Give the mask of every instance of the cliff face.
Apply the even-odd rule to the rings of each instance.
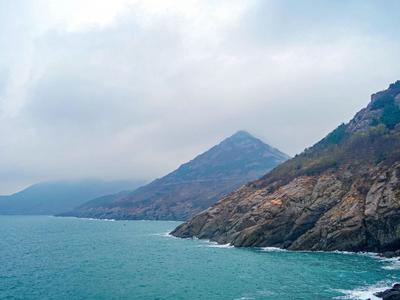
[[[396,82],[386,90],[373,95],[370,104],[362,110],[347,124],[342,124],[321,141],[301,154],[279,166],[262,178],[245,186],[221,200],[213,206],[177,228],[171,234],[180,237],[196,237],[209,239],[222,243],[230,243],[236,246],[271,246],[297,250],[393,251],[400,248],[400,82]]]
[[[133,192],[107,196],[95,199],[77,208],[73,211],[65,215],[84,217],[121,219],[147,219],[170,220],[184,220],[209,207],[222,197],[250,181],[260,177],[280,163],[286,160],[288,156],[257,139],[246,132],[240,131],[219,144],[187,163],[182,165],[178,169],[162,178],[140,188]]]

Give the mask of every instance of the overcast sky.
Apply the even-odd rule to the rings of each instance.
[[[209,0],[194,1],[140,0],[0,0],[0,193],[8,193],[35,182],[61,178],[150,179],[161,176],[240,129],[244,129],[290,155],[294,155],[317,141],[340,123],[348,121],[356,112],[368,103],[370,94],[383,89],[400,77],[399,1],[355,1]]]

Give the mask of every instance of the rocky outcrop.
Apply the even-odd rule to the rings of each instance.
[[[374,295],[378,297],[378,298],[382,298],[384,300],[400,300],[400,284],[394,284],[393,287],[382,292],[379,292]]]
[[[263,247],[268,246],[285,248],[295,250],[334,250],[383,252],[400,250],[400,130],[398,125],[400,118],[398,103],[400,88],[400,82],[396,82],[387,90],[374,95],[370,104],[360,112],[347,124],[343,124],[318,143],[301,154],[281,165],[259,180],[251,183],[222,199],[216,204],[175,229],[172,234],[179,237],[197,237],[242,247],[253,246]]]
[[[140,188],[133,192],[107,196],[95,199],[77,208],[66,215],[81,217],[116,219],[184,220],[208,208],[221,198],[246,183],[260,177],[282,162],[287,160],[288,156],[264,143],[260,140],[243,131],[239,131],[219,144],[187,163],[182,165],[175,171]]]

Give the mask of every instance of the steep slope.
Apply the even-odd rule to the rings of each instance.
[[[184,220],[207,208],[223,196],[238,188],[246,182],[258,178],[289,157],[285,154],[265,144],[245,131],[240,131],[189,162],[182,165],[176,170],[166,176],[138,189],[132,193],[99,198],[89,202],[79,207],[67,215],[83,217],[125,219],[150,219],[173,220]]]
[[[348,124],[342,124],[321,141],[301,154],[279,166],[261,179],[248,184],[220,201],[209,209],[175,229],[172,234],[179,237],[191,237],[206,238],[222,243],[231,243],[236,246],[268,246],[281,247],[296,250],[337,250],[392,251],[400,248],[400,80],[386,90],[373,95],[370,104],[358,113]]]
[[[102,195],[108,194],[127,189],[132,190],[144,182],[118,181],[84,180],[78,180],[76,181],[64,181],[46,182],[33,185],[15,194],[7,196],[0,196],[0,214],[25,214],[50,215],[59,214],[68,211],[81,204],[89,200]]]

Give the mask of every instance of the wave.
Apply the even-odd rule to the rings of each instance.
[[[154,236],[158,236],[165,237],[169,238],[178,239],[178,238],[170,234],[170,231],[165,232],[152,234],[150,235]]]
[[[94,221],[106,221],[113,222],[117,220],[113,219],[107,219],[91,218],[77,218],[80,219]]]
[[[344,255],[351,255],[366,256],[380,261],[385,264],[380,268],[387,270],[400,270],[400,257],[386,258],[379,255],[379,253],[371,252],[361,252],[341,251],[337,250],[333,251],[293,251],[276,247],[262,247],[257,249],[261,250],[259,251],[266,252],[281,252],[304,253],[330,253]]]
[[[234,246],[228,243],[229,244],[220,244],[212,242],[208,242],[211,244],[207,245],[207,247],[214,248],[234,248]]]
[[[377,253],[369,252],[357,252],[353,254],[360,255],[362,255],[370,257],[378,260],[386,264],[387,265],[382,266],[382,269],[389,270],[399,270],[400,268],[400,259],[399,257],[387,258],[381,256]]]
[[[218,248],[226,248],[224,249],[233,248],[237,248],[229,243],[225,244],[220,244],[214,241],[207,240],[203,239],[205,240],[198,240],[202,242],[203,243],[198,246],[201,247]],[[195,240],[197,239],[198,241],[197,237]]]
[[[81,217],[70,216],[64,217],[53,216],[51,217],[57,218],[61,218],[68,219],[68,218],[81,220],[98,221],[107,221],[111,222],[118,221],[115,219],[109,219],[97,218]]]
[[[259,248],[261,250],[259,251],[266,252],[287,252],[288,250],[276,247],[263,247]]]
[[[388,263],[388,265],[382,267],[383,269],[388,270],[399,270],[400,268],[400,258],[398,257],[391,258],[387,258],[379,257],[378,259],[384,262]]]
[[[371,300],[380,300],[381,298],[376,297],[374,294],[378,292],[381,292],[392,287],[393,283],[393,282],[382,281],[375,284],[362,287],[351,290],[334,290],[336,291],[343,294],[343,296],[336,297],[335,299],[364,300],[370,299]]]
[[[281,248],[277,247],[253,247],[261,252],[281,252],[304,253],[327,253],[345,255],[352,255],[365,256],[373,258],[385,263],[382,267],[382,269],[389,270],[400,270],[400,257],[389,258],[385,258],[379,255],[379,253],[371,252],[361,252],[341,251],[337,250],[331,251],[309,251],[305,250],[301,251],[294,251]],[[236,248],[231,244],[219,244],[216,242],[205,239],[199,239],[196,237],[183,238],[185,239],[196,240],[206,243],[205,247],[216,248]],[[181,239],[174,236],[169,233],[171,232],[163,232],[165,233],[155,234],[157,235],[177,239]],[[205,245],[200,245],[201,247]]]
[[[234,246],[228,243],[229,244],[219,244],[216,242],[208,240],[201,240],[195,237],[192,237],[188,238],[183,238],[183,240],[195,240],[200,242],[202,243],[198,246],[201,247],[220,248],[235,248]],[[170,231],[166,232],[151,234],[157,236],[165,237],[182,240],[182,238],[179,238],[174,236],[170,234]]]

